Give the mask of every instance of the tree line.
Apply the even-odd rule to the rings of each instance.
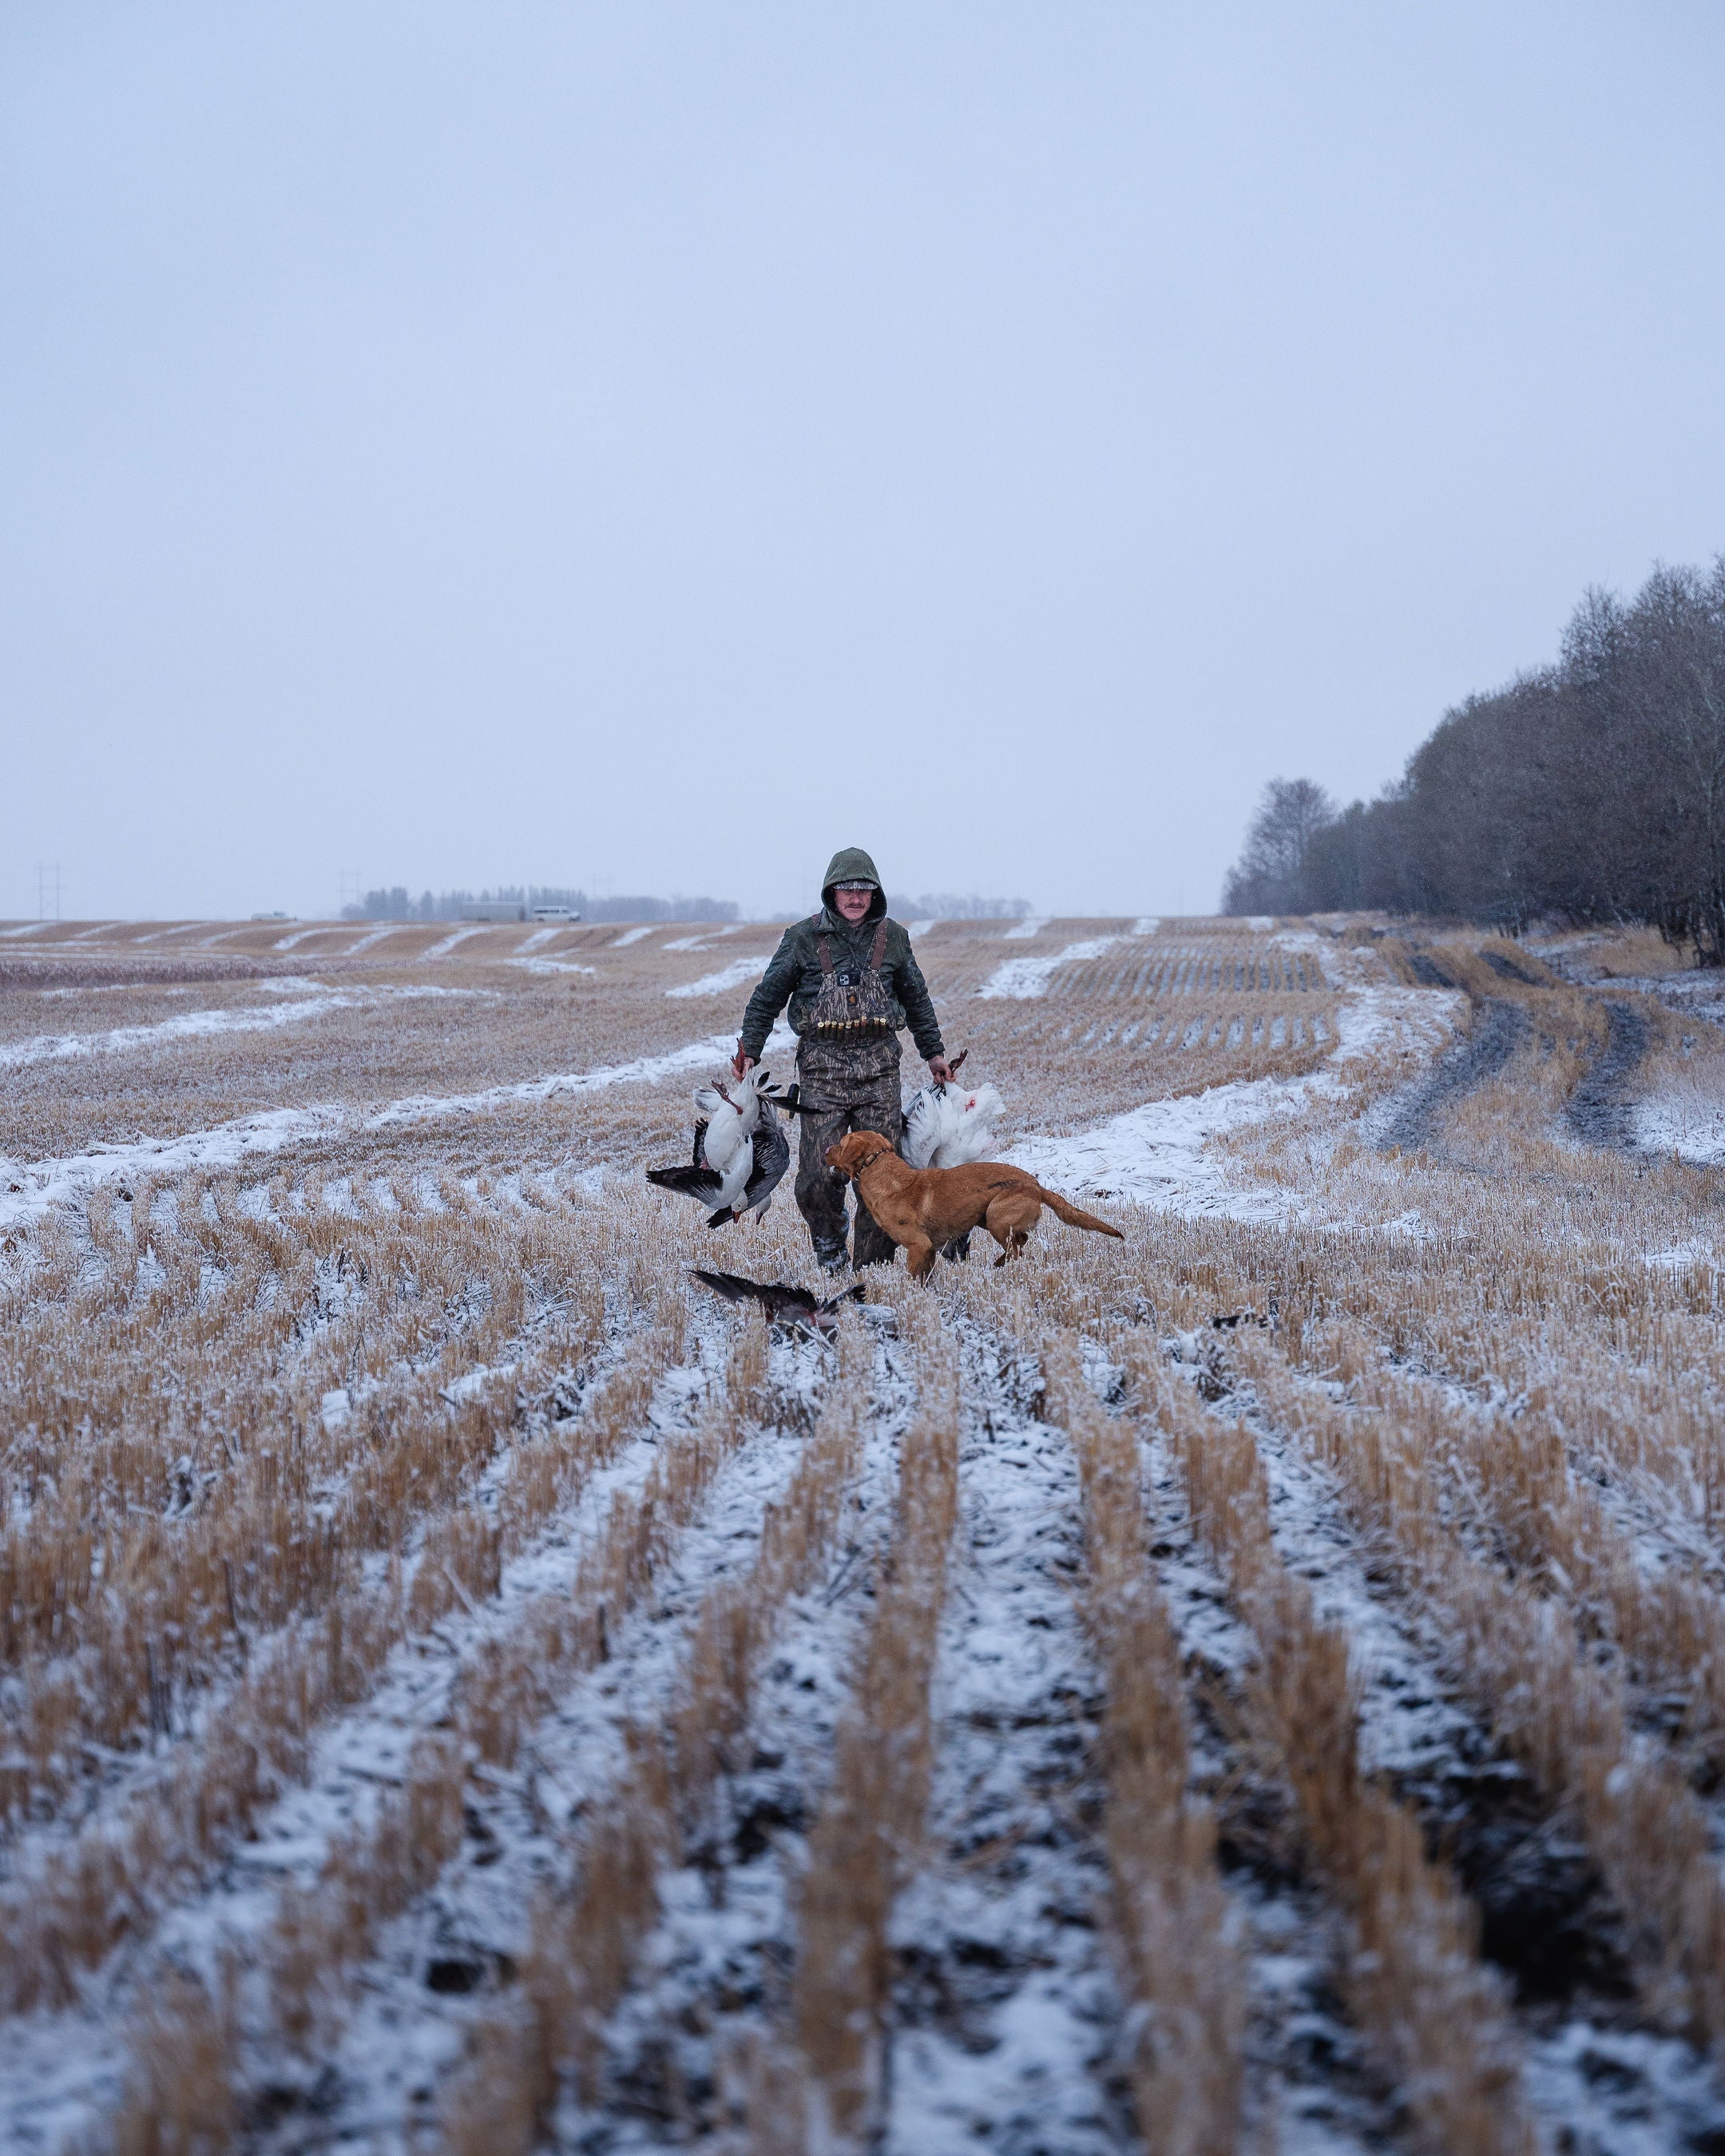
[[[1223,912],[1239,916],[1367,909],[1458,916],[1514,932],[1537,916],[1576,923],[1645,922],[1710,966],[1725,965],[1725,555],[1710,568],[1658,567],[1632,600],[1590,589],[1570,617],[1556,661],[1452,708],[1378,798],[1341,807],[1311,779],[1274,779],[1267,788],[1224,890]]]
[[[527,908],[563,906],[592,922],[729,922],[741,918],[737,902],[676,894],[667,899],[650,896],[590,896],[581,889],[511,886],[474,892],[465,890],[424,892],[415,898],[404,886],[368,890],[359,901],[342,906],[344,919],[387,921],[459,921],[465,910],[481,902],[520,903]],[[916,897],[889,896],[889,911],[899,920],[1024,918],[1032,911],[1031,902],[1024,898],[1002,899],[941,893]],[[775,915],[770,918],[789,920],[798,916]]]
[[[536,906],[567,907],[589,922],[731,921],[739,919],[740,909],[737,902],[675,894],[669,899],[647,896],[591,897],[583,890],[561,887],[501,886],[476,893],[465,890],[424,891],[415,899],[403,886],[367,891],[359,902],[342,907],[344,919],[459,921],[464,910],[480,902],[521,903],[530,911]]]

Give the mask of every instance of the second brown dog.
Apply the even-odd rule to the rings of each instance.
[[[940,1249],[972,1229],[984,1226],[1002,1248],[997,1265],[1021,1253],[1045,1204],[1068,1224],[1120,1238],[1122,1231],[1045,1188],[1025,1171],[1004,1163],[980,1162],[948,1169],[912,1170],[881,1133],[865,1130],[851,1132],[825,1152],[826,1163],[851,1178],[873,1219],[894,1241],[906,1250],[911,1276],[922,1280],[932,1267]]]

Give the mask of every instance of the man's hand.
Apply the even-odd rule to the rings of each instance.
[[[731,1065],[734,1078],[739,1081],[744,1078],[749,1070],[754,1066],[757,1059],[746,1052],[740,1040]]]
[[[952,1072],[946,1057],[942,1055],[928,1059],[928,1068],[932,1077],[937,1084],[944,1085],[951,1081]]]

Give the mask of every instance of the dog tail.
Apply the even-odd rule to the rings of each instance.
[[[1068,1224],[1124,1240],[1122,1232],[1106,1221],[1076,1207],[1061,1195],[1039,1184],[1035,1185],[1041,1199],[1060,1219]]]

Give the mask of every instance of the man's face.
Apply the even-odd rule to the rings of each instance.
[[[834,895],[836,907],[842,918],[852,924],[861,921],[867,914],[874,893],[874,886],[865,883],[841,883],[834,886]]]

